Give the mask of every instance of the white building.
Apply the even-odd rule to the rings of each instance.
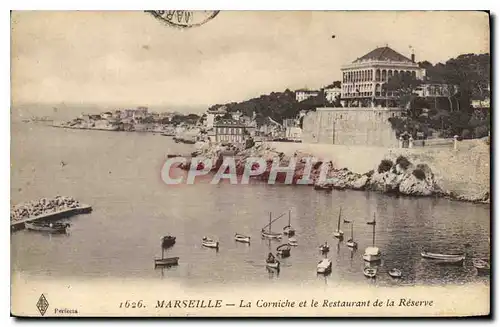
[[[295,91],[296,99],[296,101],[301,102],[309,98],[317,96],[319,93],[319,91],[316,91],[304,89],[300,89]]]
[[[411,75],[418,79],[422,80],[425,75],[425,69],[421,68],[415,61],[415,57],[413,53],[410,59],[386,46],[375,49],[341,68],[342,74],[342,82],[341,97],[345,105],[349,107],[367,107],[394,106],[396,103],[396,95],[391,92],[386,92],[383,86],[392,76],[403,74]]]
[[[225,115],[227,112],[225,105],[214,110],[207,110],[206,115],[206,126],[209,130],[210,129],[214,127],[215,120],[217,117],[221,117]]]
[[[425,83],[420,85],[416,88],[415,93],[420,97],[446,97],[455,95],[459,89],[457,85],[452,85],[437,83]]]
[[[336,98],[341,96],[341,88],[327,88],[329,89],[324,89],[325,97],[328,102],[334,102]]]

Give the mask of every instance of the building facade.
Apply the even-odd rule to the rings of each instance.
[[[318,91],[302,89],[300,90],[296,90],[295,93],[296,97],[296,101],[301,102],[309,98],[317,96],[319,93],[319,91]]]
[[[222,119],[217,121],[214,125],[215,133],[215,141],[218,142],[239,143],[243,143],[249,135],[249,133],[247,130],[247,126],[236,121],[227,119]]]
[[[341,96],[341,88],[327,88],[329,89],[324,89],[325,97],[328,102],[333,103],[336,99],[336,98]]]
[[[207,110],[206,115],[206,127],[209,129],[213,128],[216,118],[224,116],[227,112],[225,105],[214,110]]]
[[[425,69],[421,68],[415,61],[415,57],[413,53],[410,59],[386,46],[375,49],[341,68],[342,74],[342,83],[341,96],[344,106],[351,107],[380,107],[395,106],[396,102],[396,95],[391,92],[386,92],[384,86],[392,76],[402,74],[412,75],[417,79],[422,80],[425,75]]]

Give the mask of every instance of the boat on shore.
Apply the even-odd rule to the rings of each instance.
[[[251,237],[236,233],[234,237],[235,241],[243,243],[250,243]]]
[[[218,249],[219,247],[219,242],[206,237],[203,237],[202,242],[202,246],[209,248],[213,248]]]
[[[176,241],[176,237],[175,237],[168,235],[162,237],[162,247],[166,248],[170,247],[174,245]]]
[[[70,227],[70,223],[44,222],[25,222],[25,228],[29,230],[36,231],[52,233],[66,233],[68,228]]]
[[[331,272],[332,268],[332,261],[326,258],[319,261],[319,262],[317,266],[317,273],[322,274],[327,274]]]
[[[338,219],[338,223],[337,230],[334,231],[333,236],[340,239],[341,238],[343,238],[343,232],[340,228],[340,224],[341,218],[342,208],[340,208]]]
[[[275,257],[272,253],[269,253],[267,258],[266,261],[266,267],[274,269],[279,269],[280,267],[280,263]]]
[[[438,263],[449,264],[462,264],[465,259],[465,254],[447,254],[433,253],[425,251],[422,251],[421,254],[422,258]]]
[[[379,248],[375,246],[375,232],[376,222],[375,215],[374,213],[374,218],[372,222],[366,223],[373,226],[372,233],[372,246],[367,247],[363,255],[363,259],[368,262],[376,262],[381,260],[381,256],[382,256],[381,252]]]
[[[283,234],[284,234],[290,237],[295,235],[295,229],[292,228],[291,223],[291,211],[289,211],[289,214],[288,225],[283,228]]]
[[[401,278],[402,276],[402,271],[396,268],[394,268],[390,270],[389,269],[388,273],[391,277],[396,278]]]
[[[276,248],[277,254],[278,255],[283,258],[289,257],[290,255],[291,248],[290,245],[286,244],[282,244]]]
[[[366,277],[371,278],[377,277],[376,276],[378,271],[377,268],[371,267],[365,267],[363,271],[363,273]]]

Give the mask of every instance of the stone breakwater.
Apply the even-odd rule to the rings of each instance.
[[[309,175],[309,184],[316,189],[325,190],[335,189],[340,190],[357,190],[374,191],[389,194],[423,197],[427,196],[444,197],[456,200],[472,202],[489,203],[490,199],[489,188],[480,188],[470,192],[457,192],[444,188],[439,182],[444,179],[437,176],[430,165],[420,160],[413,161],[411,155],[392,153],[386,155],[370,169],[363,173],[354,172],[346,167],[338,167],[338,163],[333,160],[325,160],[325,156],[318,157],[309,152],[298,150],[286,153],[277,150],[274,145],[263,143],[247,149],[229,148],[218,145],[200,147],[192,156],[206,158],[212,161],[212,171],[218,171],[225,156],[231,156],[235,158],[237,175],[242,175],[245,169],[247,159],[253,157],[263,158],[266,163],[266,168],[263,173],[251,178],[264,181],[268,180],[273,161],[279,158],[279,167],[287,167],[292,157],[296,163],[293,176],[292,184],[298,184],[297,182],[302,179],[306,170],[306,158],[316,157],[318,161],[313,165]],[[286,173],[277,173],[276,183],[285,183]],[[186,170],[190,168],[190,163],[188,162],[180,167]],[[320,178],[323,169],[326,169],[326,178]]]
[[[53,213],[69,209],[75,209],[80,207],[81,205],[78,201],[71,197],[61,196],[57,196],[49,199],[47,198],[43,198],[37,201],[32,201],[16,205],[11,208],[11,222],[22,220],[35,217],[42,215]]]

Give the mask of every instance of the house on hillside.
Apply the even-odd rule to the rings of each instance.
[[[309,98],[314,97],[319,95],[319,91],[304,89],[300,89],[295,91],[296,101],[301,102]]]

